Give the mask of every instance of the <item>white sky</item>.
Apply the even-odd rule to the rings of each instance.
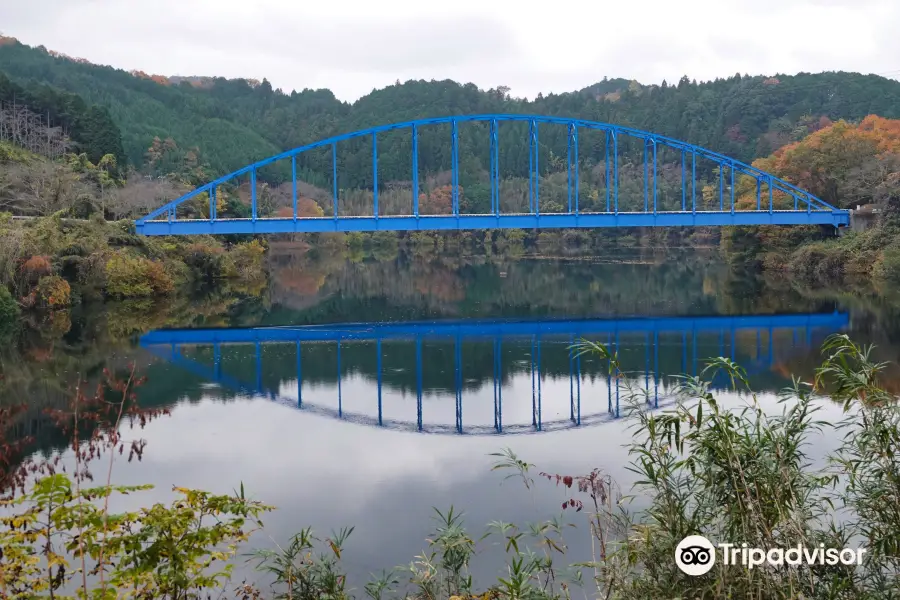
[[[393,0],[0,0],[0,31],[32,46],[39,45],[93,62],[164,75],[209,75],[266,79],[282,90],[326,87],[348,102],[397,80],[450,78],[486,89],[507,84],[514,96],[533,98],[537,93],[562,92],[583,88],[607,76],[633,78],[645,83],[674,82],[685,74],[700,81],[742,73],[765,74],[844,70],[898,77],[900,65],[900,0],[560,0],[543,2],[496,0],[452,0],[448,2]]]

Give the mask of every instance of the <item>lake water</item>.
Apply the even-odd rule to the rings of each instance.
[[[344,564],[359,595],[369,573],[407,563],[426,550],[434,508],[463,508],[470,531],[477,537],[493,519],[522,524],[559,515],[564,492],[545,481],[531,491],[492,469],[492,453],[508,447],[540,471],[578,475],[599,467],[629,489],[626,443],[631,439],[624,389],[595,358],[572,359],[568,345],[584,337],[618,349],[626,380],[647,390],[644,408],[660,411],[671,405],[676,375],[701,373],[706,358],[726,355],[743,366],[765,405],[777,411],[776,393],[790,383],[790,373],[809,378],[820,357],[818,347],[828,334],[845,331],[858,341],[877,344],[879,356],[896,364],[900,320],[892,298],[801,290],[783,281],[735,276],[710,256],[697,252],[659,260],[633,255],[616,262],[566,258],[381,257],[356,260],[288,257],[276,260],[268,290],[258,298],[206,297],[179,304],[110,306],[73,313],[66,323],[45,323],[23,337],[4,357],[3,401],[28,396],[37,409],[62,404],[75,377],[96,378],[102,367],[120,371],[132,360],[146,381],[139,391],[142,406],[170,406],[171,416],[154,421],[140,435],[149,441],[142,462],[117,460],[114,479],[119,484],[155,483],[155,490],[121,500],[117,509],[171,499],[173,484],[224,493],[243,485],[251,496],[278,507],[252,544],[269,548],[307,525],[323,535],[344,525],[357,527],[346,545]],[[591,558],[583,514],[566,516],[581,527],[570,536],[570,562]],[[503,553],[486,540],[473,572],[482,579],[496,574]],[[22,427],[36,434],[44,452],[65,443],[33,413]],[[713,382],[729,405],[746,402],[720,379]],[[820,460],[830,448],[829,440],[819,440],[810,454]],[[824,405],[822,418],[841,419],[838,406]],[[241,565],[238,578],[253,572]]]

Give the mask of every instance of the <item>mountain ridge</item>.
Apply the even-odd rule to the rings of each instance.
[[[675,84],[646,85],[624,78],[605,79],[580,90],[525,99],[512,98],[504,85],[487,90],[450,80],[410,80],[377,89],[352,102],[341,101],[328,89],[306,89],[287,93],[273,89],[268,80],[229,79],[211,76],[157,76],[104,66],[0,38],[0,70],[19,86],[49,86],[82,97],[87,104],[104,108],[120,129],[126,160],[140,170],[148,168],[147,152],[159,140],[172,139],[181,154],[199,157],[211,175],[227,173],[269,156],[339,134],[388,123],[440,116],[483,113],[544,114],[620,124],[684,140],[748,162],[820,128],[820,123],[842,119],[858,121],[870,114],[900,118],[900,82],[885,77],[839,72],[789,75],[735,76],[699,83],[684,76]],[[384,181],[408,179],[407,142],[389,139],[379,143],[379,172]],[[433,173],[449,169],[449,138],[439,129],[420,138],[421,169]],[[352,144],[340,158],[344,186],[364,187],[371,184],[371,175],[364,173],[368,149]],[[501,135],[501,167],[504,175],[514,176],[527,168],[527,151],[513,147],[518,130],[513,127]],[[486,169],[483,131],[461,133],[460,161]],[[541,130],[542,159],[565,154],[565,136]],[[299,165],[313,181],[330,176],[330,157],[309,157]],[[583,158],[594,162],[602,160],[601,144],[585,142]]]

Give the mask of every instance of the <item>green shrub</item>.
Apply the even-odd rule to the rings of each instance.
[[[227,561],[236,556],[238,544],[247,540],[255,528],[261,527],[260,516],[273,508],[237,495],[217,495],[176,486],[177,499],[169,505],[159,504],[109,517],[105,507],[113,494],[131,494],[153,488],[147,485],[136,486],[78,487],[77,480],[61,472],[37,479],[27,492],[9,503],[11,515],[0,517],[0,544],[4,549],[4,569],[0,571],[0,586],[6,598],[55,597],[53,592],[64,585],[77,588],[77,597],[108,598],[201,598],[225,585],[232,569]],[[90,586],[69,563],[80,559],[97,563],[106,577]],[[80,540],[70,546],[71,558],[56,550],[65,538]],[[49,567],[42,569],[41,556],[49,557]]]
[[[550,248],[558,245],[560,241],[560,236],[555,232],[544,231],[538,234],[537,239],[537,244],[542,247],[546,248]]]
[[[814,242],[801,247],[792,254],[789,266],[791,273],[798,276],[807,281],[831,282],[842,280],[844,273],[844,265],[849,259],[848,251],[845,246],[836,243],[824,242]]]
[[[376,231],[371,234],[371,244],[376,247],[381,246],[396,246],[399,238],[398,233],[394,231]]]
[[[885,248],[875,266],[875,274],[880,280],[894,284],[900,284],[900,245],[894,245]]]
[[[523,243],[526,239],[526,231],[519,229],[510,229],[508,230],[504,230],[500,232],[500,236],[510,243],[517,243],[515,242]]]
[[[165,271],[172,280],[176,287],[189,284],[192,280],[193,275],[190,268],[185,263],[180,260],[174,259],[160,259],[160,262],[164,265]]]
[[[107,295],[118,298],[131,298],[170,294],[174,289],[174,282],[162,263],[141,257],[132,257],[122,253],[118,253],[110,257],[105,268]]]
[[[84,257],[90,254],[90,250],[80,243],[76,242],[62,249],[58,254],[62,257],[74,256],[79,257]]]
[[[633,248],[638,246],[638,239],[634,235],[630,234],[626,234],[618,238],[617,243],[619,247]]]
[[[263,269],[264,259],[266,248],[257,240],[253,240],[249,242],[235,245],[227,254],[224,265],[223,271],[225,276],[230,277],[238,277],[250,279],[254,279],[263,275]]]
[[[97,252],[89,255],[80,260],[75,257],[69,257],[63,260],[61,271],[64,276],[67,274],[69,266],[74,264],[76,271],[75,283],[80,287],[88,287],[97,290],[105,288],[106,278],[106,265],[110,254]]]
[[[8,142],[0,142],[0,164],[11,163],[28,163],[39,159],[39,157],[21,147]]]
[[[114,232],[109,237],[108,242],[110,246],[119,247],[142,247],[144,244],[144,240],[140,238],[137,234],[119,233]]]
[[[224,251],[221,247],[208,245],[200,243],[195,243],[188,246],[185,250],[183,260],[190,270],[191,278],[196,284],[209,285],[224,277],[225,271]]]
[[[5,286],[0,285],[0,339],[7,338],[18,326],[20,310],[12,295]]]
[[[354,231],[347,234],[346,238],[348,246],[352,248],[361,248],[365,243],[366,237],[363,233]]]
[[[586,246],[590,244],[590,236],[585,230],[564,230],[562,236],[564,244],[568,246],[574,246],[578,247],[582,246]]]
[[[125,219],[125,220],[116,221],[114,227],[123,233],[130,235],[136,234],[136,226],[134,221]]]
[[[425,231],[414,231],[408,235],[407,239],[417,253],[423,251],[434,250],[436,246],[438,239],[436,235],[432,235],[431,232]]]

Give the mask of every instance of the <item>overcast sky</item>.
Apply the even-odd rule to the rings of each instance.
[[[684,74],[701,81],[740,73],[761,74],[846,70],[900,77],[900,0],[547,0],[533,4],[528,1],[451,0],[447,2],[387,0],[0,0],[0,31],[30,45],[39,45],[94,62],[163,75],[210,75],[266,79],[282,90],[328,87],[341,99],[350,101],[396,80],[449,78],[486,88],[507,85],[514,96],[531,98],[539,92],[564,92],[582,88],[607,76],[632,78],[647,83],[678,80]]]

